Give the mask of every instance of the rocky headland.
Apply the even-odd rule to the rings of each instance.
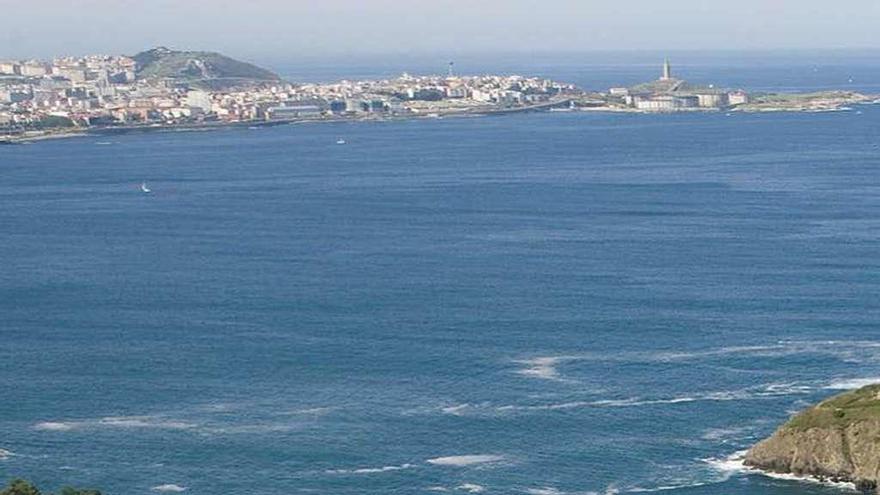
[[[823,481],[852,483],[858,489],[866,493],[879,493],[880,479],[880,383],[832,397],[798,414],[782,426],[770,437],[755,445],[745,456],[744,463],[748,467],[775,474],[789,474],[801,477],[808,477]]]

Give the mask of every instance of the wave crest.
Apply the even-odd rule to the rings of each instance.
[[[844,379],[836,380],[824,387],[827,390],[838,390],[842,391],[847,390],[855,390],[866,386],[880,383],[880,377],[873,377],[871,378],[862,378]]]
[[[158,485],[151,488],[152,491],[172,493],[177,493],[182,492],[187,490],[187,487],[182,486],[175,484],[161,484],[163,485]]]
[[[328,474],[341,474],[345,475],[352,474],[373,474],[397,471],[408,469],[415,467],[413,464],[406,464],[380,467],[376,468],[338,469],[324,471]]]
[[[849,490],[855,490],[855,486],[853,483],[825,481],[809,476],[800,476],[792,474],[781,474],[768,472],[746,466],[744,462],[747,451],[743,450],[734,453],[724,458],[716,458],[704,459],[703,461],[719,472],[727,476],[727,478],[737,474],[743,474],[760,475],[769,478],[802,483],[819,484],[825,486],[831,486],[842,489]]]
[[[458,467],[482,464],[496,463],[504,460],[505,458],[499,455],[482,454],[480,455],[465,455],[441,457],[433,458],[426,461],[429,464],[440,466],[449,466]]]

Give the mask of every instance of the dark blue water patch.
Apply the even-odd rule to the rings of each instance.
[[[453,493],[608,493],[669,488],[672,493],[830,493],[824,488],[724,471],[713,464],[768,434],[791,413],[840,389],[880,376],[875,219],[878,213],[873,106],[862,112],[810,115],[608,115],[569,113],[478,119],[301,126],[113,136],[111,145],[98,146],[89,138],[0,149],[0,381],[7,406],[0,409],[0,447],[14,453],[0,461],[0,477],[25,476],[53,488],[65,483],[100,487],[111,493],[146,493],[186,486],[186,493],[423,493],[443,489]]]

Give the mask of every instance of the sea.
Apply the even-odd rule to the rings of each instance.
[[[654,492],[676,495],[777,495],[846,493],[846,488],[764,476],[741,468],[738,455],[804,407],[836,393],[880,380],[880,107],[866,105],[829,113],[639,115],[563,112],[473,118],[293,125],[268,128],[91,136],[0,148],[0,482],[22,476],[51,491],[65,485],[100,488],[105,494],[446,494],[601,495]],[[698,82],[769,91],[841,88],[880,92],[880,61],[859,55],[722,55],[671,62],[678,75]],[[542,75],[596,89],[657,77],[661,60],[593,61],[586,56],[457,62],[462,73],[505,71]],[[307,60],[273,67],[298,80],[391,76],[402,67]],[[418,74],[436,67],[425,62],[407,70]]]

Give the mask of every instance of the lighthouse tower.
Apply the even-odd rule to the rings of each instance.
[[[671,64],[668,58],[666,58],[664,62],[663,69],[663,73],[661,79],[663,81],[667,81],[673,79],[672,76]]]

